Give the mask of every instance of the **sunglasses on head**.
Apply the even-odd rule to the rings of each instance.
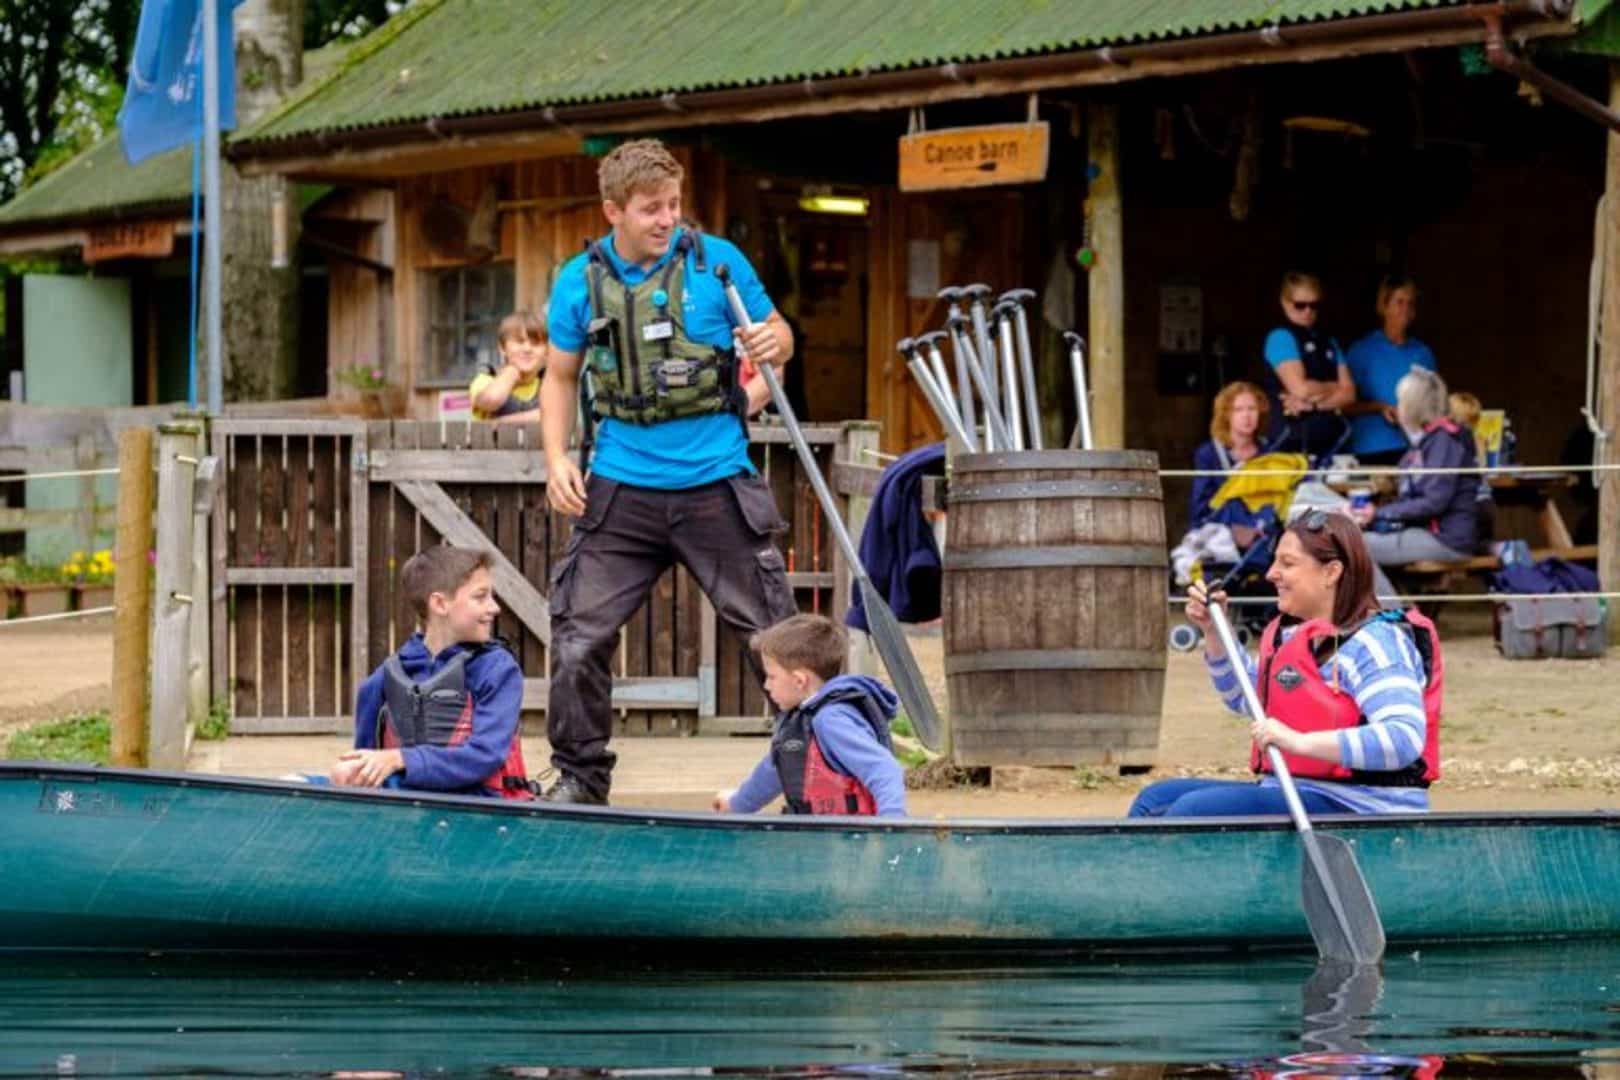
[[[1299,523],[1304,530],[1313,534],[1326,533],[1335,550],[1340,561],[1349,564],[1343,547],[1336,532],[1328,528],[1329,514],[1334,512],[1316,509],[1309,511],[1299,519]]]
[[[1316,310],[1319,306],[1320,300],[1308,300],[1304,301],[1290,300],[1288,305],[1297,310]]]

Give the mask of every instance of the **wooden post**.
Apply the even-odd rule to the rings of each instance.
[[[1124,281],[1121,202],[1119,182],[1118,106],[1110,104],[1091,103],[1087,115],[1090,178],[1087,197],[1089,233],[1088,240],[1096,259],[1088,273],[1090,387],[1093,393],[1093,429],[1095,449],[1117,449],[1125,447],[1124,304]]]
[[[154,584],[150,713],[147,762],[153,768],[182,772],[185,766],[186,725],[190,678],[191,609],[207,599],[193,594],[194,483],[199,454],[199,427],[188,424],[160,425],[158,441],[158,478],[156,524],[156,568]]]
[[[869,465],[874,461],[865,451],[878,449],[881,442],[881,430],[877,423],[857,421],[844,424],[841,446],[842,459],[854,465]],[[834,598],[832,618],[841,622],[852,599],[854,574],[837,543],[833,543]],[[849,635],[848,671],[853,674],[875,675],[880,673],[880,667],[867,635],[852,630]],[[871,506],[870,497],[854,495],[840,498],[842,512],[850,535],[858,548]],[[835,443],[835,454],[840,452],[840,445]]]
[[[1601,317],[1600,368],[1598,374],[1599,424],[1610,437],[1598,443],[1603,451],[1600,463],[1613,464],[1620,460],[1615,448],[1620,435],[1620,135],[1610,131],[1606,139],[1605,219],[1603,230],[1604,282]],[[1620,591],[1620,473],[1610,472],[1599,474],[1599,577],[1604,591]],[[1610,63],[1610,107],[1620,105],[1620,63]],[[1612,604],[1609,630],[1611,642],[1620,643],[1620,611]]]
[[[113,708],[110,755],[112,764],[133,767],[145,766],[148,697],[150,588],[147,556],[152,544],[152,431],[147,428],[131,428],[121,433],[119,441],[119,486],[115,550],[113,692]]]

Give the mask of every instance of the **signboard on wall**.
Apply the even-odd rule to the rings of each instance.
[[[174,223],[166,221],[128,222],[95,227],[89,230],[82,252],[82,257],[86,264],[115,258],[134,257],[159,258],[172,254],[175,231]]]
[[[1048,166],[1049,124],[1041,122],[951,128],[905,135],[899,139],[899,188],[905,192],[970,188],[1045,180]]]

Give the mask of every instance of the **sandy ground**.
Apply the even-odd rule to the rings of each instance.
[[[1505,662],[1495,652],[1484,613],[1451,611],[1442,623],[1447,673],[1444,780],[1432,790],[1436,809],[1585,809],[1620,806],[1620,648],[1598,661]],[[1215,701],[1197,654],[1170,654],[1159,766],[1147,777],[1120,777],[1115,770],[1089,768],[999,772],[993,787],[912,791],[910,808],[917,816],[1112,816],[1120,814],[1141,784],[1166,775],[1244,775],[1244,725]],[[6,674],[0,680],[0,733],[83,709],[107,707],[111,666],[111,621],[100,620],[1,629]],[[618,805],[704,809],[715,790],[736,785],[766,748],[762,737],[619,740],[614,800]],[[293,770],[320,771],[344,748],[345,739],[317,736],[241,736],[194,746],[190,767],[197,771],[273,777]],[[943,698],[939,634],[923,629],[912,642],[939,701]],[[540,734],[524,739],[531,768],[544,764],[548,749]]]

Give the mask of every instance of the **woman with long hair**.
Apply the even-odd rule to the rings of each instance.
[[[1205,660],[1216,690],[1231,712],[1246,712],[1234,662],[1247,666],[1267,716],[1250,724],[1252,769],[1259,775],[1255,782],[1191,779],[1167,779],[1143,789],[1130,808],[1130,816],[1214,816],[1287,814],[1287,808],[1264,751],[1270,745],[1283,752],[1308,813],[1372,813],[1428,810],[1428,785],[1439,776],[1441,658],[1432,623],[1416,612],[1381,612],[1373,590],[1374,567],[1357,525],[1343,513],[1313,510],[1292,523],[1283,534],[1267,578],[1275,586],[1280,614],[1263,632],[1258,660],[1228,656],[1212,626],[1208,603],[1225,603],[1225,594],[1208,595],[1200,584],[1190,588],[1186,618],[1205,632]]]
[[[1261,452],[1260,440],[1266,428],[1270,411],[1268,399],[1261,388],[1250,382],[1236,380],[1222,388],[1213,400],[1210,439],[1198,446],[1193,456],[1193,469],[1200,471],[1231,471]],[[1189,528],[1197,528],[1210,517],[1210,501],[1224,480],[1218,476],[1200,476],[1193,479],[1189,508]]]

